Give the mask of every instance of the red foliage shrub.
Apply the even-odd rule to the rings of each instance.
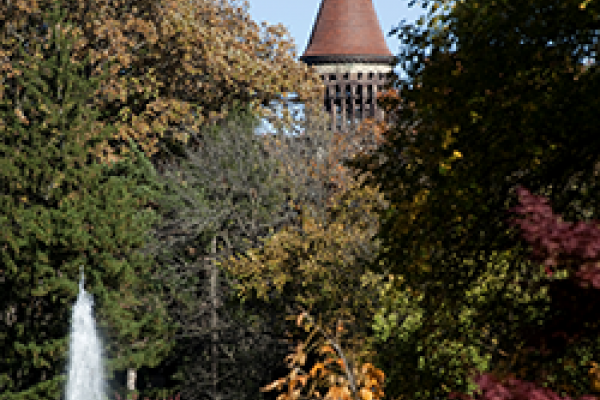
[[[479,386],[479,394],[476,398],[482,400],[571,400],[570,396],[561,397],[550,389],[546,388],[541,388],[530,382],[523,381],[513,378],[509,378],[504,384],[490,374],[478,374],[474,379]],[[454,392],[449,395],[450,399],[472,400],[472,397],[464,394]],[[597,400],[596,396],[587,395],[579,397],[579,400]]]
[[[554,214],[548,200],[542,196],[532,195],[526,188],[518,187],[517,192],[521,205],[515,207],[509,211],[519,214],[525,218],[511,220],[510,224],[519,226],[523,233],[523,238],[533,246],[533,258],[544,262],[548,275],[552,274],[551,268],[558,265],[559,261],[577,260],[577,266],[574,272],[575,279],[582,288],[591,286],[596,289],[600,289],[600,268],[596,263],[600,258],[600,230],[597,226],[600,222],[596,220],[589,222],[580,221],[573,223],[563,221]]]

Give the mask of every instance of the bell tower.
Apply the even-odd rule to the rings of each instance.
[[[357,126],[364,118],[372,118],[379,121],[383,121],[383,110],[378,109],[376,100],[378,91],[382,90],[388,74],[392,71],[395,58],[388,48],[371,0],[322,0],[313,28],[308,45],[300,60],[315,67],[326,87],[324,105],[325,109],[332,117],[331,130],[339,132],[346,132],[351,124]]]

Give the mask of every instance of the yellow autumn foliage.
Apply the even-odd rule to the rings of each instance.
[[[247,1],[241,7],[238,0],[215,2],[207,0],[186,1],[170,0],[160,3],[144,0],[115,6],[112,1],[60,1],[60,6],[68,11],[70,27],[49,27],[46,37],[24,28],[38,22],[43,10],[51,8],[52,0],[24,0],[19,2],[4,2],[0,4],[0,26],[7,26],[0,33],[0,46],[3,50],[0,66],[8,80],[0,88],[0,99],[10,95],[22,96],[22,89],[12,81],[22,74],[22,68],[33,68],[25,63],[17,52],[23,41],[43,44],[54,28],[79,36],[74,46],[70,62],[81,63],[88,55],[93,77],[99,75],[110,64],[111,78],[102,83],[90,103],[100,111],[112,111],[100,125],[113,124],[117,129],[114,138],[116,143],[128,143],[128,138],[135,140],[148,158],[159,151],[159,142],[166,139],[185,144],[202,125],[212,125],[224,120],[236,101],[250,105],[252,112],[266,119],[278,129],[296,130],[297,118],[291,111],[295,104],[305,104],[307,111],[321,109],[324,87],[317,70],[293,59],[293,42],[286,38],[288,32],[283,25],[258,24],[249,17]],[[128,151],[127,145],[101,143],[93,152],[103,162],[117,161]],[[24,125],[28,120],[16,103],[15,114]],[[281,118],[275,111],[277,106],[283,106]],[[0,118],[0,134],[6,124]],[[291,98],[288,93],[297,93],[297,98]]]

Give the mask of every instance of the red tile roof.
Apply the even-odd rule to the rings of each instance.
[[[328,56],[335,55],[393,57],[385,41],[384,36],[371,0],[322,0],[315,24],[307,48],[302,57]]]

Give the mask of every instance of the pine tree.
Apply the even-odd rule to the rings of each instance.
[[[86,289],[94,298],[96,320],[103,342],[107,377],[116,369],[154,365],[169,351],[165,312],[152,289],[148,275],[152,259],[133,251],[145,244],[150,225],[158,219],[151,210],[141,211],[155,189],[145,166],[127,159],[114,166],[97,164],[96,147],[114,133],[114,128],[96,123],[97,112],[89,106],[94,92],[110,72],[91,79],[89,57],[79,63],[69,56],[78,38],[69,32],[74,27],[64,20],[57,5],[52,13],[45,15],[50,31],[44,44],[29,42],[29,55],[21,49],[20,73],[9,74],[7,85],[12,84],[17,90],[4,92],[5,96],[0,102],[0,213],[0,310],[0,391],[3,399],[60,399],[65,384],[71,309],[77,297],[80,266],[84,266]]]

